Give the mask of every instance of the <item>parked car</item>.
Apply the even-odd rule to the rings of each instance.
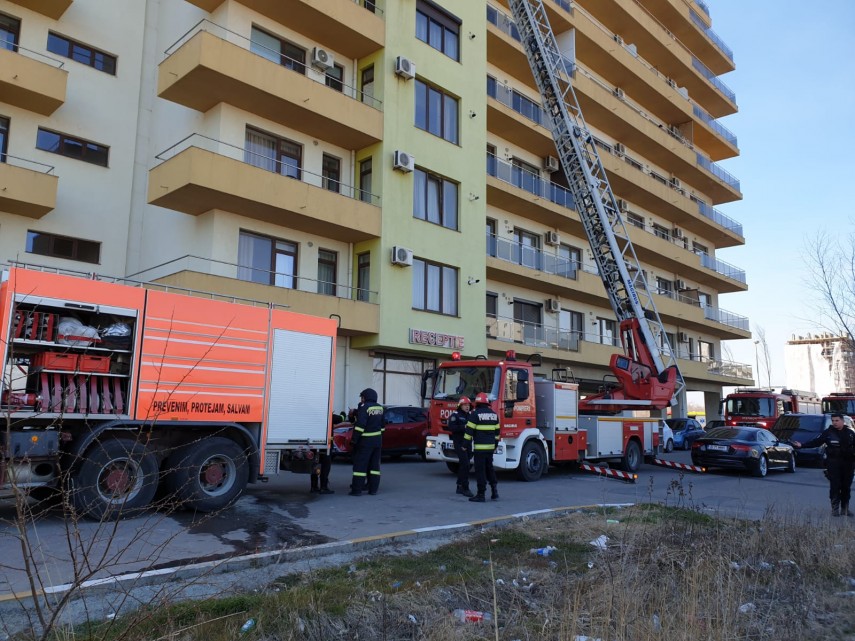
[[[412,406],[388,406],[383,409],[386,424],[382,447],[382,455],[398,458],[406,454],[419,454],[424,460],[425,452],[426,438],[428,434],[428,421],[427,410]],[[333,456],[350,455],[351,449],[350,445],[353,432],[353,427],[351,423],[341,423],[333,429]]]
[[[708,431],[715,428],[722,427],[726,425],[726,421],[723,419],[714,419],[706,422],[704,427],[705,431]]]
[[[706,467],[717,467],[737,469],[744,469],[759,477],[765,477],[769,469],[781,469],[791,473],[796,471],[796,456],[792,446],[779,440],[770,431],[763,428],[744,426],[731,426],[715,428],[696,440],[692,445],[691,456],[694,465]]]
[[[698,438],[704,435],[704,429],[696,419],[690,418],[670,418],[665,421],[673,431],[675,449],[690,449],[693,442]]]
[[[778,439],[787,443],[794,441],[804,443],[816,437],[827,428],[831,426],[831,414],[806,414],[792,413],[779,416],[770,430]],[[826,447],[822,445],[818,447],[796,449],[796,458],[799,464],[806,465],[824,466],[826,459]]]
[[[674,433],[670,426],[664,420],[660,420],[659,427],[661,450],[664,453],[671,453],[674,449]]]

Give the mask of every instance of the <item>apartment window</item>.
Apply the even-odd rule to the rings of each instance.
[[[491,144],[487,144],[486,148],[487,156],[487,174],[491,176],[497,176],[497,153],[496,146]]]
[[[456,230],[458,226],[458,184],[434,174],[430,174],[420,169],[416,169],[414,173],[414,214],[415,218]]]
[[[325,75],[325,85],[339,92],[343,92],[344,69],[342,65],[334,64],[333,68],[327,71]]]
[[[301,179],[302,146],[295,142],[270,135],[248,127],[246,131],[245,146],[245,162],[254,166],[297,179]]]
[[[363,69],[361,72],[360,84],[361,88],[362,102],[369,105],[373,105],[375,101],[374,98],[374,66],[372,65]]]
[[[514,246],[514,262],[535,269],[540,269],[540,248],[541,238],[539,235],[519,229],[515,229],[514,234],[516,242]]]
[[[359,165],[359,178],[360,200],[364,202],[372,202],[372,158],[368,158],[361,161]]]
[[[456,316],[458,307],[458,269],[453,267],[414,258],[413,267],[413,284],[412,305],[414,309],[433,312],[447,315]]]
[[[10,122],[8,118],[0,117],[0,162],[6,162],[7,151],[8,147],[8,140],[9,126]]]
[[[676,354],[677,347],[676,336],[673,332],[665,332],[664,335],[667,340],[672,352]],[[662,349],[664,350],[666,346],[662,345]]]
[[[697,356],[695,352],[695,339],[689,336],[688,341],[688,358],[691,360],[697,360]]]
[[[701,254],[709,255],[709,251],[708,247],[696,241],[692,241],[692,249],[693,253],[700,255]]]
[[[666,227],[653,222],[652,228],[654,234],[658,237],[666,240],[670,240],[670,230]]]
[[[657,277],[656,280],[657,293],[664,296],[673,297],[673,285],[672,281],[659,277]]]
[[[336,295],[337,253],[329,250],[319,249],[318,254],[318,293],[328,295]]]
[[[636,213],[630,212],[626,212],[625,216],[627,223],[636,227],[643,230],[645,229],[645,225],[644,218]]]
[[[256,27],[252,27],[251,36],[250,50],[255,53],[287,68],[304,75],[306,70],[305,64],[306,54],[305,50]]]
[[[370,253],[367,252],[357,255],[357,300],[365,302],[369,302],[370,292]]]
[[[98,70],[112,75],[116,74],[117,57],[55,33],[49,31],[47,45],[47,51],[70,59]]]
[[[0,13],[0,49],[4,49],[12,51],[17,51],[19,42],[21,21],[19,19]]]
[[[703,308],[711,307],[712,303],[711,295],[703,292],[698,292],[698,298],[700,306]]]
[[[241,231],[239,235],[238,260],[238,279],[286,288],[295,288],[297,275],[297,244],[289,241],[267,237],[249,232]]]
[[[715,360],[715,354],[714,343],[705,341],[698,340],[698,347],[700,359],[701,361],[708,362]]]
[[[565,349],[578,349],[578,344],[583,336],[583,314],[579,312],[562,309],[559,313],[558,317],[559,325],[559,346]]]
[[[454,60],[459,60],[459,41],[460,21],[432,4],[423,0],[419,0],[417,4],[416,17],[416,37]]]
[[[618,346],[617,324],[615,320],[598,317],[597,322],[598,333],[597,342],[607,345]]]
[[[531,344],[543,341],[542,314],[542,305],[528,302],[514,300],[514,322],[521,326],[523,334],[522,338],[524,343]]]
[[[458,100],[436,88],[428,85],[417,79],[415,85],[416,98],[415,125],[419,128],[456,144],[458,140]]]
[[[498,314],[498,294],[494,292],[486,292],[486,316],[493,318],[497,318]]]
[[[514,185],[534,194],[540,195],[540,172],[539,168],[518,158],[513,158],[512,182]]]
[[[333,156],[327,154],[323,154],[322,169],[323,187],[328,190],[333,192],[340,193],[341,189],[341,160]]]
[[[576,278],[576,271],[579,267],[581,263],[581,249],[567,244],[561,243],[558,248],[558,257],[559,257],[556,274],[570,278]]]
[[[487,245],[486,247],[487,255],[494,257],[497,256],[497,220],[488,218],[486,221],[486,241]]]
[[[33,231],[27,231],[26,252],[35,254],[96,264],[100,263],[100,249],[101,243],[77,238]]]
[[[106,167],[108,166],[109,147],[77,138],[40,128],[38,128],[36,148],[46,151]]]

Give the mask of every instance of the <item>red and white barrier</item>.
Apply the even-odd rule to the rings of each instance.
[[[653,465],[654,464],[672,468],[684,470],[701,473],[706,472],[708,468],[665,460],[655,458],[650,461]]]
[[[579,468],[583,470],[596,473],[602,476],[610,477],[634,483],[638,478],[637,474],[616,470],[601,466],[597,466],[585,463],[581,463]]]

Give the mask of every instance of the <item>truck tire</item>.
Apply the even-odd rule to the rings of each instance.
[[[158,480],[158,465],[156,457],[140,443],[127,438],[114,438],[97,442],[87,450],[72,480],[73,486],[71,494],[72,503],[77,511],[94,520],[123,518],[137,515],[148,507],[156,492]]]
[[[203,512],[209,512],[225,508],[237,499],[247,486],[249,477],[249,466],[246,454],[236,442],[224,437],[209,437],[183,447],[172,457],[175,467],[169,472],[176,497],[189,508]]]
[[[546,455],[543,447],[538,441],[531,439],[524,444],[517,473],[519,479],[523,481],[530,482],[537,481],[545,473],[547,465]]]
[[[627,444],[624,455],[621,460],[621,466],[624,471],[633,473],[639,470],[642,459],[642,454],[640,446],[637,440],[632,439]]]

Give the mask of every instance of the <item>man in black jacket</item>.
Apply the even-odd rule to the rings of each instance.
[[[374,495],[378,492],[380,480],[380,462],[382,450],[382,437],[385,427],[384,410],[383,406],[377,403],[377,392],[371,388],[366,388],[361,394],[351,441],[351,452],[353,460],[353,473],[350,496],[360,496],[367,480],[368,491],[370,495]]]
[[[475,502],[484,502],[487,482],[489,481],[492,490],[491,499],[496,501],[499,497],[497,487],[497,480],[493,466],[493,454],[500,437],[500,427],[499,418],[490,405],[488,395],[482,392],[477,394],[475,400],[475,409],[470,413],[465,434],[465,439],[473,444],[474,464],[477,483],[477,494],[468,500]]]
[[[826,474],[830,483],[830,496],[832,511],[832,516],[853,516],[853,512],[849,510],[851,487],[855,470],[855,430],[845,425],[843,414],[835,413],[831,418],[832,426],[823,431],[819,436],[805,443],[791,441],[795,448],[805,447],[810,448],[826,444],[827,470]]]
[[[471,403],[469,397],[463,396],[459,400],[457,409],[451,413],[448,419],[447,426],[459,463],[457,478],[457,493],[467,497],[473,496],[469,486],[470,450],[465,438],[466,428],[471,410]]]

